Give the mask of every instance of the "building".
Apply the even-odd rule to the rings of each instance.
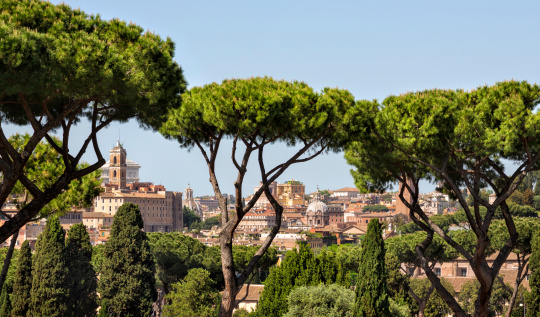
[[[329,224],[339,223],[343,223],[344,221],[344,211],[341,205],[335,204],[329,204],[328,207],[329,220]]]
[[[331,196],[336,197],[348,199],[350,199],[358,197],[360,194],[359,190],[357,188],[347,187],[345,188],[343,188],[333,191]]]
[[[195,214],[201,218],[203,218],[203,212],[201,206],[198,201],[195,200],[193,194],[193,189],[190,188],[189,183],[188,186],[185,190],[185,198],[182,204],[182,208],[186,207],[192,210]]]
[[[127,158],[126,152],[125,150],[118,140],[116,145],[110,150],[110,155],[111,159],[101,168],[102,171],[101,176],[102,182],[106,184],[110,183],[112,173],[112,177],[116,182],[121,177],[120,172],[120,168],[121,166],[125,167],[124,172],[125,173],[124,178],[126,183],[132,183],[140,181],[139,174],[139,170],[141,166],[137,163]]]
[[[306,213],[306,222],[308,226],[315,227],[323,227],[329,225],[330,221],[329,208],[324,202],[320,201],[320,197],[318,192],[315,197],[313,202],[309,204]]]
[[[288,206],[305,205],[305,185],[299,181],[293,179],[293,180],[285,182],[282,184],[278,184],[277,187],[276,199],[281,206]]]
[[[167,191],[163,185],[156,185],[150,182],[137,182],[139,181],[128,182],[127,175],[127,168],[128,168],[126,151],[118,141],[116,145],[110,152],[110,163],[108,167],[109,175],[108,183],[104,183],[105,191],[95,198],[93,212],[114,216],[121,205],[125,203],[133,203],[139,206],[144,224],[144,230],[147,232],[166,232],[177,231],[183,229],[182,201],[182,192],[177,192]],[[100,220],[95,220],[95,226],[99,226]],[[104,220],[101,220],[101,226],[105,225]],[[136,177],[138,178],[138,168]]]
[[[250,212],[246,213],[240,222],[238,228],[243,230],[250,231],[258,230],[269,229],[273,228],[276,224],[276,213],[270,210],[266,210],[259,212]]]
[[[125,203],[133,203],[138,205],[140,209],[144,224],[144,230],[147,232],[165,232],[178,231],[183,228],[182,205],[182,193],[169,191],[145,192],[125,190],[114,190],[106,192],[95,198],[95,206],[94,211],[103,213],[114,216],[121,205]]]
[[[396,213],[398,214],[402,214],[406,215],[408,220],[410,220],[409,214],[409,209],[402,201],[399,196],[399,194],[401,191],[403,185],[400,181],[399,190],[396,199]],[[411,194],[407,188],[406,187],[403,191],[403,196],[405,200],[406,201],[410,204],[412,203],[412,199]],[[416,191],[415,187],[410,178],[407,182],[408,185],[414,193]]]

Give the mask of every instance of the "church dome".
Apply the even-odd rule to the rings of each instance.
[[[327,205],[323,202],[317,199],[308,205],[306,213],[309,214],[314,214],[312,215],[319,214],[326,215],[329,213],[329,209]]]

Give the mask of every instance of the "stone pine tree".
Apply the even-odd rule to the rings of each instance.
[[[387,280],[387,274],[385,266],[385,252],[384,241],[381,234],[381,226],[378,219],[373,219],[369,222],[367,233],[363,241],[361,257],[358,275],[359,277],[356,287],[356,296],[354,316],[359,317],[389,316],[389,304]]]
[[[30,296],[32,284],[32,254],[27,240],[23,242],[20,250],[18,260],[18,265],[16,270],[13,285],[12,306],[11,317],[26,317],[29,309],[30,301]]]
[[[81,222],[72,226],[68,232],[66,244],[66,253],[69,260],[68,267],[68,271],[69,295],[70,299],[69,304],[69,316],[86,317],[95,316],[97,307],[97,295],[96,291],[97,285],[97,279],[96,274],[91,263],[92,253],[92,248],[86,228]]]
[[[107,301],[108,309],[115,315],[130,317],[152,315],[152,304],[157,296],[155,285],[155,264],[151,253],[150,246],[146,233],[142,231],[143,225],[142,217],[138,206],[131,203],[125,203],[117,210],[111,229],[111,234],[103,252],[105,258],[101,267],[101,273],[98,285],[98,291],[102,299]]]
[[[45,228],[38,238],[35,249],[32,274],[33,279],[31,291],[30,306],[28,316],[66,316],[68,311],[68,304],[69,300],[67,292],[67,277],[68,271],[66,263],[65,244],[65,233],[57,217],[50,217]]]
[[[540,233],[536,232],[531,243],[532,249],[532,253],[529,262],[529,268],[532,274],[530,275],[529,285],[531,289],[528,295],[527,300],[527,317],[536,317],[540,315]]]

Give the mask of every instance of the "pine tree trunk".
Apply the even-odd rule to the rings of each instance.
[[[232,250],[232,232],[229,232],[231,228],[224,228],[220,236],[221,254],[223,276],[225,283],[225,289],[222,295],[222,297],[219,314],[220,317],[231,317],[235,306],[235,300],[237,291],[236,282],[236,277],[234,269],[234,264]]]

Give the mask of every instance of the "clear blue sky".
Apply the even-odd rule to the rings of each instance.
[[[508,79],[538,82],[540,77],[540,17],[540,3],[535,1],[256,1],[163,1],[79,0],[65,2],[71,6],[110,19],[115,17],[135,23],[164,37],[169,35],[176,44],[176,60],[182,67],[190,88],[229,78],[243,78],[255,76],[271,76],[277,79],[300,80],[319,90],[326,86],[349,89],[357,99],[384,99],[387,95],[432,88],[471,88]],[[107,154],[120,133],[129,158],[141,164],[141,179],[163,184],[170,190],[183,191],[189,182],[196,195],[213,194],[206,167],[199,152],[195,150],[188,152],[155,133],[140,130],[136,123],[112,125],[98,136],[102,151]],[[290,169],[279,181],[295,178],[305,183],[308,191],[314,191],[316,187],[336,189],[354,184],[342,154],[329,154]],[[235,175],[226,152],[218,167],[222,190],[232,194]],[[249,166],[244,193],[251,193],[258,182],[256,166]],[[287,152],[284,146],[277,146],[269,155],[275,162]],[[434,188],[426,184],[420,191],[430,191]],[[22,128],[9,128],[13,132]],[[73,138],[83,139],[82,134]]]

